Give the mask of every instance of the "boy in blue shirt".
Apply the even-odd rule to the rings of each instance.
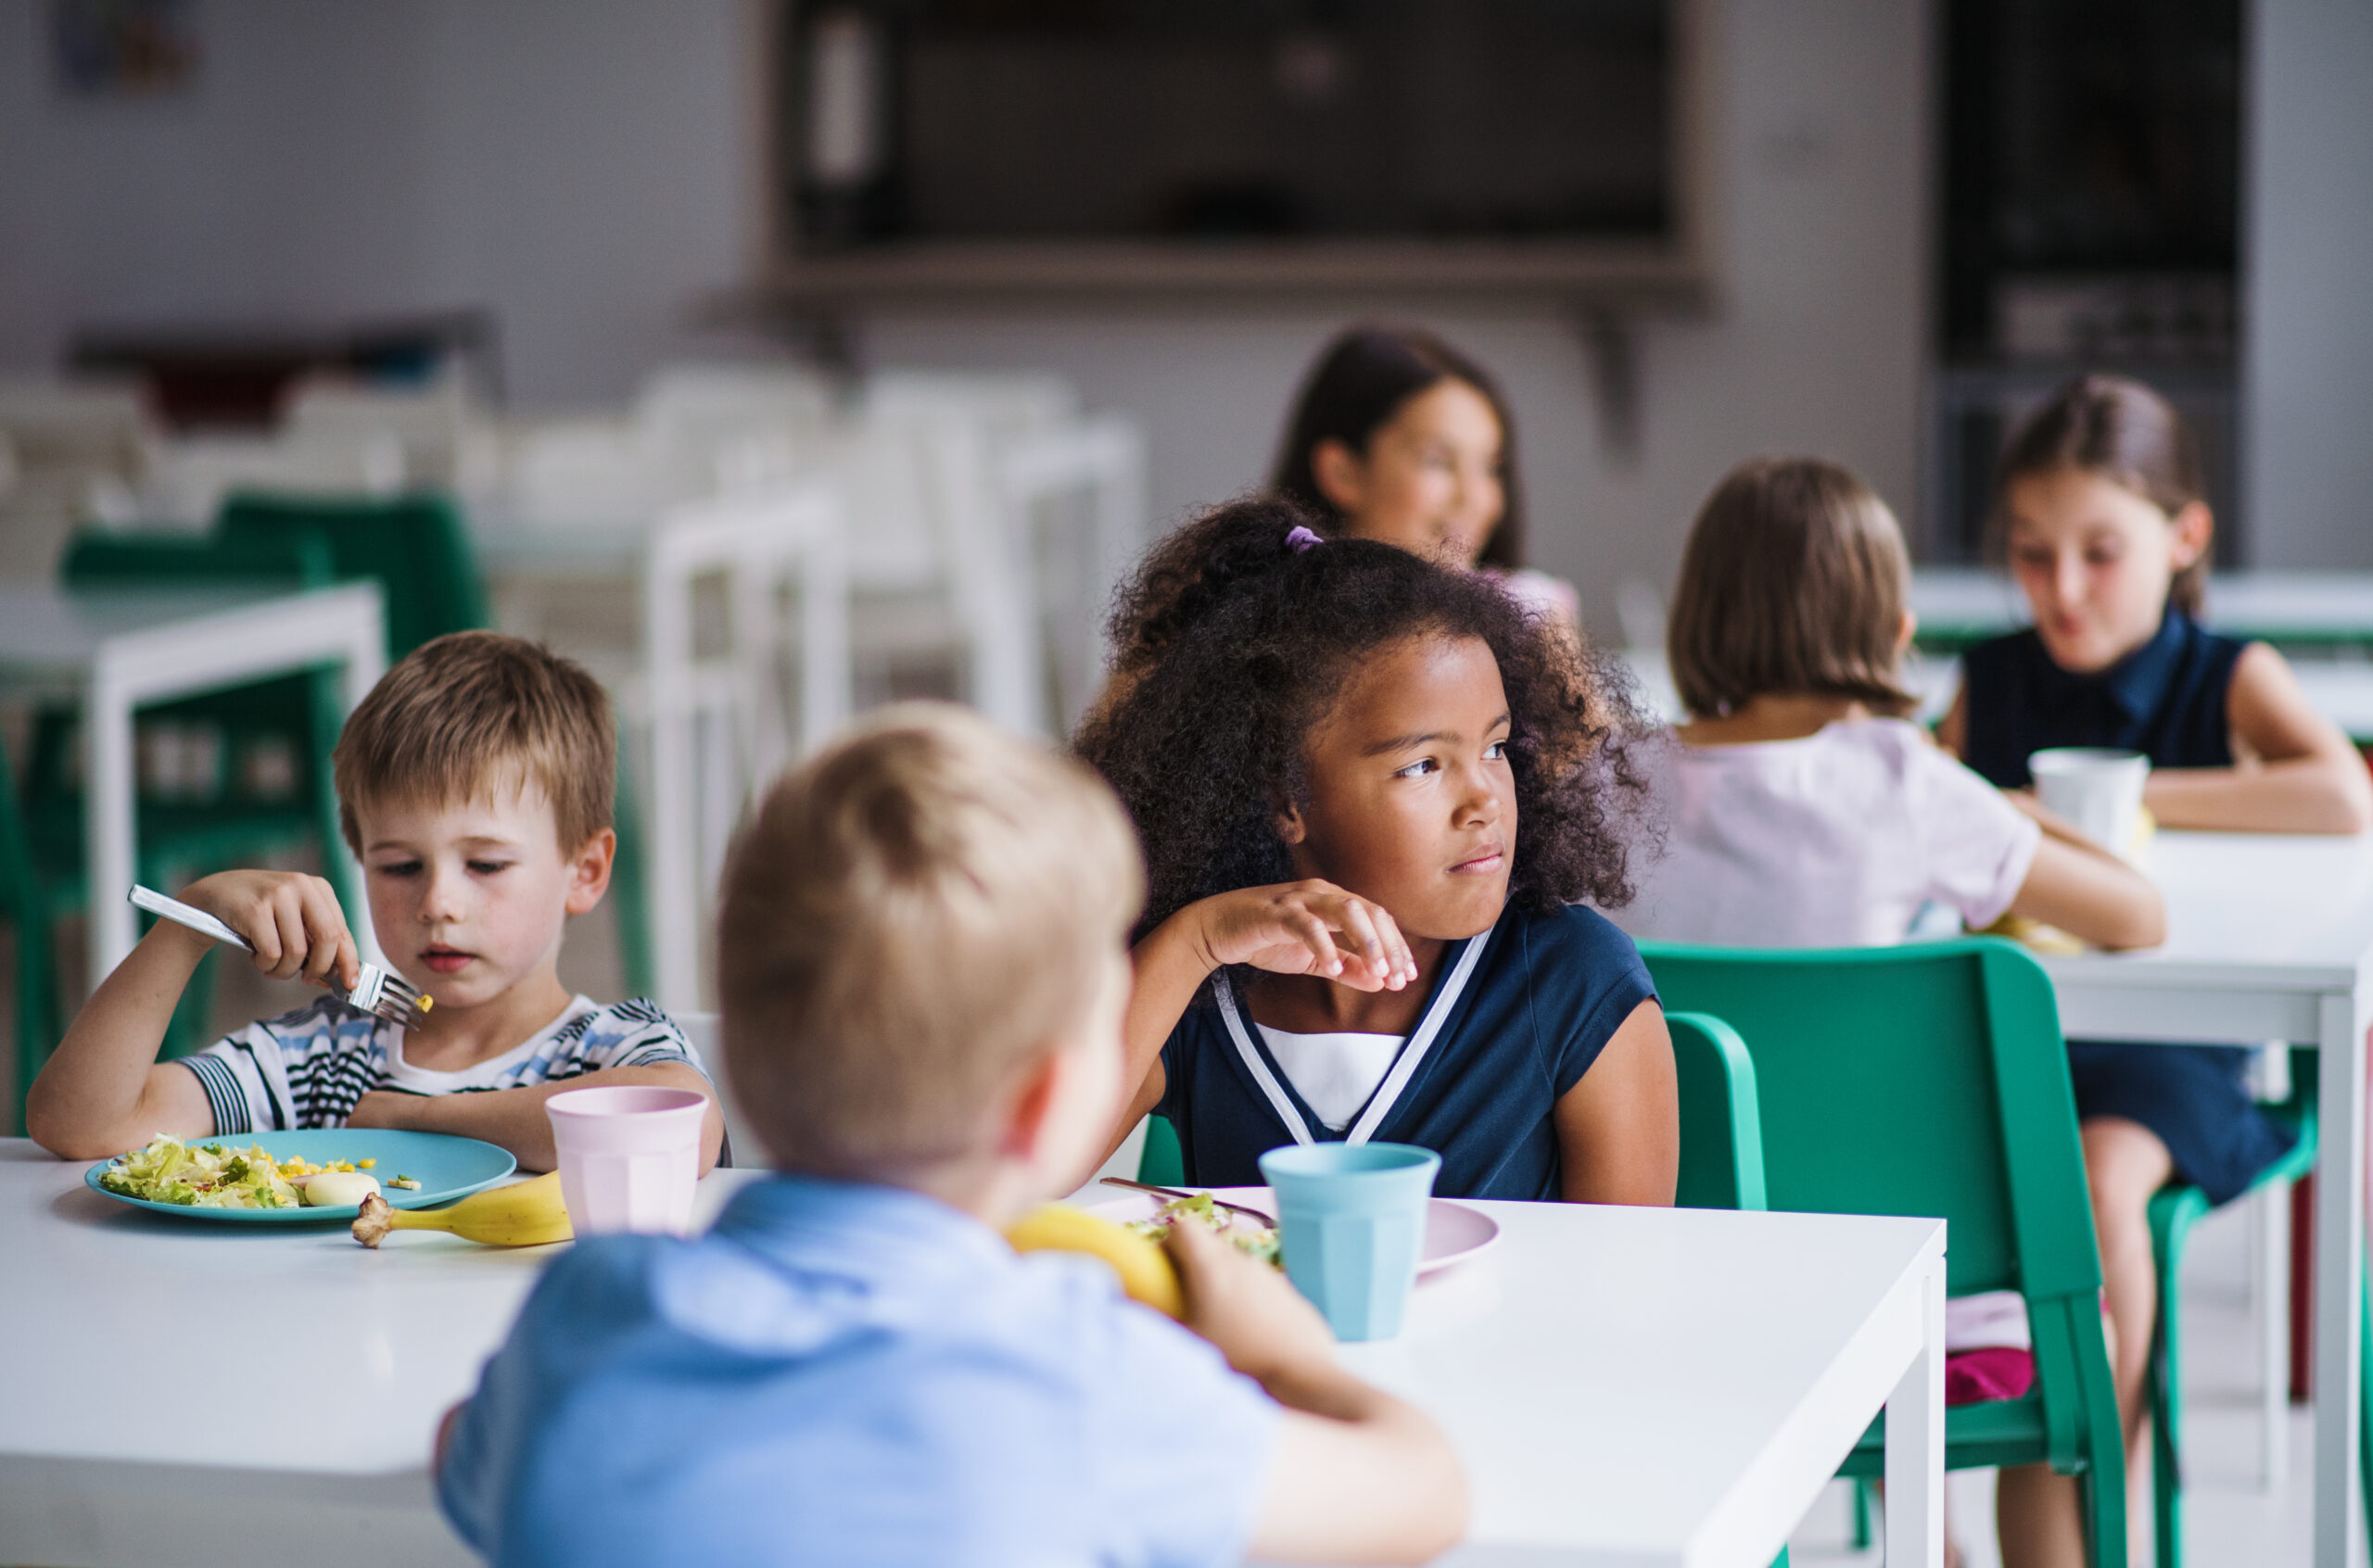
[[[1458,1539],[1466,1509],[1458,1463],[1430,1421],[1337,1368],[1326,1325],[1277,1274],[1191,1226],[1172,1233],[1188,1309],[1185,1329],[1124,1299],[1103,1265],[1072,1256],[1015,1256],[996,1229],[1090,1169],[1119,1102],[1126,934],[1143,889],[1130,828],[1110,794],[1081,769],[950,707],[895,708],[776,786],[737,852],[724,889],[719,963],[726,1068],[780,1174],[741,1191],[704,1238],[612,1237],[579,1244],[548,1271],[472,1399],[448,1418],[438,1466],[439,1499],[460,1535],[497,1564],[757,1563],[1204,1564],[1240,1560],[1420,1562]]]

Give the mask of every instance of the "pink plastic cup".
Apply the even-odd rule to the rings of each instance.
[[[689,1230],[697,1178],[700,1137],[708,1100],[695,1091],[651,1086],[589,1087],[554,1094],[544,1103],[553,1132],[564,1197],[576,1235],[625,1232],[684,1233]]]

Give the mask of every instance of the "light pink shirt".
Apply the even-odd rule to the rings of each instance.
[[[1835,723],[1800,740],[1696,748],[1669,738],[1642,750],[1668,842],[1663,856],[1643,855],[1635,870],[1639,896],[1609,917],[1633,938],[1735,946],[1818,947],[1891,944],[1904,940],[1920,910],[1933,900],[1979,929],[2000,917],[2024,880],[2039,842],[2040,828],[1984,779],[1933,745],[1913,724],[1890,718]]]

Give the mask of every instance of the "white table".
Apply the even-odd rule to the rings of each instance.
[[[2233,636],[2271,640],[2373,645],[2373,573],[2305,573],[2249,570],[2209,575],[2203,621]],[[2005,573],[1982,568],[1928,566],[1913,573],[1912,604],[1923,632],[1954,640],[1972,640],[2015,629],[2031,620],[2023,595]]]
[[[130,951],[139,934],[135,915],[122,896],[135,879],[137,863],[133,719],[141,706],[335,664],[340,668],[343,706],[350,711],[385,671],[384,596],[374,582],[294,593],[228,590],[68,592],[46,583],[0,583],[0,683],[38,691],[80,693],[85,753],[87,874],[90,887],[89,983],[95,987]],[[368,921],[358,919],[354,926],[366,960],[379,959]]]
[[[2147,952],[2043,958],[2055,984],[2063,1031],[2070,1036],[2211,1043],[2281,1041],[2319,1046],[2320,1179],[2316,1182],[2314,1343],[2316,1562],[2322,1568],[2347,1568],[2357,1508],[2358,1332],[2366,1169],[2366,1036],[2373,1013],[2373,839],[2164,832],[2156,837],[2147,865],[2168,902],[2169,940]]]
[[[1475,1511],[1467,1561],[1763,1568],[1875,1414],[1887,1409],[1890,1561],[1941,1562],[1943,1222],[1937,1220],[1491,1204],[1506,1234],[1493,1254],[1421,1290],[1401,1339],[1343,1350],[1354,1369],[1433,1411],[1470,1466]],[[80,1166],[52,1162],[22,1140],[0,1146],[0,1561],[92,1565],[168,1561],[192,1568],[304,1561],[450,1565],[471,1561],[436,1515],[425,1467],[435,1421],[473,1385],[551,1249],[492,1251],[434,1234],[399,1234],[379,1253],[357,1247],[340,1229],[278,1233],[146,1216],[82,1190]],[[704,1182],[704,1215],[752,1172],[723,1171]],[[193,1435],[205,1416],[220,1419],[221,1447]]]

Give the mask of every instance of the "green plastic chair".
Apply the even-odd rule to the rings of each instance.
[[[1760,1211],[1768,1208],[1755,1068],[1747,1048],[1736,1031],[1723,1019],[1701,1013],[1677,1012],[1665,1017],[1675,1059],[1681,1134],[1680,1164],[1675,1203],[1680,1208]]]
[[[2084,1479],[2091,1557],[2098,1568],[2124,1568],[2126,1546],[2120,1431],[2100,1309],[2100,1278],[2064,1050],[2050,981],[2031,955],[1999,939],[1972,938],[1945,942],[1839,951],[1748,951],[1640,944],[1667,1006],[1715,1015],[1735,1028],[1753,1052],[1769,1205],[1772,1209],[1945,1217],[1948,1221],[1948,1287],[1955,1294],[2017,1288],[2026,1300],[2037,1359],[2037,1387],[2024,1398],[1956,1407],[1945,1415],[1948,1470],[2043,1462]],[[1884,1469],[1884,1416],[1840,1468],[1846,1476],[1878,1475]]]
[[[1147,1118],[1145,1141],[1142,1147],[1136,1180],[1149,1184],[1179,1187],[1185,1181],[1182,1148],[1174,1125],[1166,1117],[1155,1113]]]
[[[2174,1181],[2152,1196],[2148,1213],[2159,1284],[2157,1341],[2147,1375],[2146,1393],[2152,1419],[2152,1467],[2156,1562],[2160,1568],[2180,1568],[2183,1561],[2181,1435],[2182,1417],[2180,1268],[2191,1230],[2213,1207],[2201,1188]],[[2313,1172],[2318,1152],[2316,1053],[2310,1048],[2294,1048],[2291,1054],[2291,1095],[2268,1110],[2297,1135],[2291,1150],[2252,1182],[2252,1190],[2275,1181],[2295,1182]],[[2360,1358],[2362,1377],[2360,1462],[2368,1528],[2373,1530],[2373,1449],[2363,1439],[2373,1433],[2373,1361]],[[2367,1296],[2360,1311],[2360,1346],[2373,1346],[2373,1296]]]

